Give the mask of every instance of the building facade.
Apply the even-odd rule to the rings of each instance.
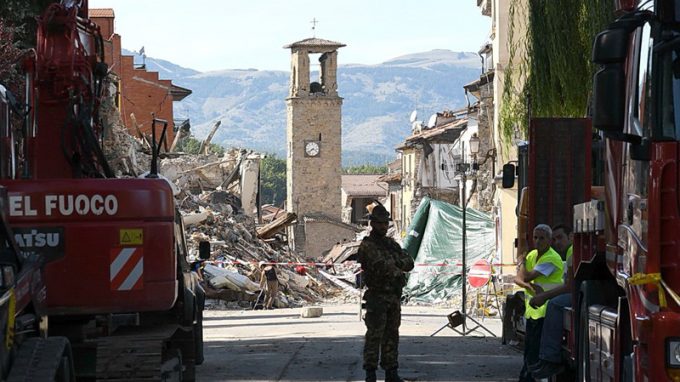
[[[489,159],[494,165],[492,173],[483,176],[489,190],[493,187],[493,217],[496,223],[497,245],[497,258],[502,264],[501,273],[515,273],[515,267],[511,265],[516,261],[515,240],[517,233],[517,224],[516,209],[518,201],[518,189],[502,189],[500,171],[504,163],[517,159],[517,150],[514,142],[504,142],[501,130],[501,110],[503,103],[503,94],[507,91],[520,91],[523,77],[526,73],[519,72],[512,67],[513,61],[523,56],[524,45],[517,42],[526,32],[526,23],[511,21],[513,11],[522,13],[526,4],[526,0],[511,2],[500,0],[476,0],[482,14],[491,18],[492,24],[488,42],[484,43],[479,53],[483,58],[484,65],[476,96],[483,105],[480,110],[484,109],[490,130],[487,136],[485,144],[480,151],[481,155],[485,155],[484,148],[493,149],[493,158]],[[510,75],[516,85],[516,89],[506,89],[505,80]],[[527,15],[516,14],[519,19]],[[510,33],[511,23],[514,30]]]
[[[160,79],[157,72],[147,71],[144,66],[135,64],[133,55],[122,55],[121,42],[121,36],[115,32],[115,14],[113,8],[89,9],[89,16],[99,27],[104,40],[104,57],[110,71],[118,80],[116,84],[117,98],[116,105],[120,112],[123,122],[130,133],[137,136],[137,130],[148,136],[152,136],[152,115],[168,122],[164,145],[164,149],[168,150],[174,139],[175,131],[173,107],[173,102],[182,100],[191,94],[191,90],[174,85],[170,79]],[[161,134],[161,126],[157,125],[156,137],[157,141]]]

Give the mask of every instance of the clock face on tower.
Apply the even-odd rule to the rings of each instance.
[[[305,155],[309,157],[315,157],[319,156],[320,150],[320,146],[319,142],[315,141],[305,141]]]

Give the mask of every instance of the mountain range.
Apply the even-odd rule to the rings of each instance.
[[[474,53],[445,50],[433,50],[394,58],[377,65],[341,64],[338,69],[338,93],[344,99],[342,110],[343,166],[366,164],[385,164],[395,158],[395,147],[411,134],[410,114],[417,109],[419,120],[427,121],[430,115],[436,112],[461,108],[467,103],[462,85],[479,78],[481,67],[479,56]],[[175,118],[190,118],[193,135],[199,139],[204,138],[215,121],[221,120],[222,124],[211,142],[228,147],[244,147],[285,157],[286,117],[285,99],[288,94],[290,73],[285,71],[246,69],[237,69],[203,72],[185,68],[165,60],[146,57],[145,62],[147,70],[159,72],[161,78],[172,79],[174,84],[193,90],[192,94],[181,102],[175,103]],[[141,57],[136,57],[135,62],[142,62]],[[125,50],[123,54],[135,54]],[[312,73],[312,79],[319,75]],[[343,58],[340,51],[339,62]]]

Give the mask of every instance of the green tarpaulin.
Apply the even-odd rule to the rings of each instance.
[[[423,219],[414,219],[408,231],[410,236],[404,240],[404,246],[409,253],[417,253],[415,258],[416,266],[409,276],[408,283],[404,290],[404,295],[410,302],[436,303],[445,301],[449,299],[460,290],[460,277],[463,248],[462,247],[462,211],[460,207],[436,200],[423,201],[416,212],[415,216],[422,215],[427,217],[423,228]],[[495,232],[493,220],[485,214],[472,208],[466,208],[466,263],[468,268],[476,260],[482,258],[491,259],[495,252]],[[413,246],[416,238],[420,238],[420,245],[415,252]],[[409,240],[412,231],[416,232],[421,231],[418,236]],[[437,264],[424,266],[418,264]],[[424,214],[420,209],[426,210]]]
[[[408,233],[403,242],[403,247],[412,258],[416,258],[420,247],[427,222],[431,199],[426,196],[422,200],[412,219],[410,226],[409,225]]]

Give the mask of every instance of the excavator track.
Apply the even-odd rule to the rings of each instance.
[[[125,328],[110,336],[97,339],[97,351],[96,380],[104,382],[125,381],[160,381],[173,380],[167,378],[161,370],[161,364],[166,361],[164,357],[168,354],[177,354],[177,351],[166,352],[171,345],[170,341],[177,329],[177,325],[162,325],[154,328],[147,328],[141,327]]]
[[[71,350],[69,341],[64,337],[51,337],[46,339],[37,337],[28,339],[21,345],[15,359],[8,377],[7,382],[14,382],[49,381],[74,381],[75,376],[73,372]]]

